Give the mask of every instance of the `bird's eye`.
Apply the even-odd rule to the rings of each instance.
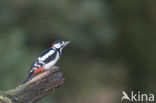
[[[52,43],[51,46],[54,46],[54,43]]]

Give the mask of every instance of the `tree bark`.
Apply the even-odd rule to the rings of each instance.
[[[33,103],[38,100],[42,98],[55,89],[60,86],[63,85],[64,79],[62,73],[58,72],[60,68],[56,67],[54,68],[53,68],[47,71],[45,71],[39,74],[34,77],[29,81],[25,84],[19,86],[14,89],[6,91],[1,91],[0,94],[0,103]]]

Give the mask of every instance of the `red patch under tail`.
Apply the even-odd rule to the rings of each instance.
[[[36,69],[33,71],[33,74],[36,74],[45,70],[45,69],[41,67]]]

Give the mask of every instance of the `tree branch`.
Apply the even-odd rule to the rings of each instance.
[[[21,85],[14,89],[8,91],[0,92],[0,103],[32,103],[40,99],[58,87],[62,85],[63,85],[64,79],[62,75],[63,74],[59,72],[58,73],[59,69],[60,68],[57,67],[53,68],[47,71],[42,72],[44,73],[39,74],[31,79],[30,81],[23,85]]]

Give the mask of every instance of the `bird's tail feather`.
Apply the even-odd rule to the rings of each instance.
[[[29,79],[33,76],[33,72],[30,72],[26,78],[23,83],[24,85],[28,80],[29,82]]]

